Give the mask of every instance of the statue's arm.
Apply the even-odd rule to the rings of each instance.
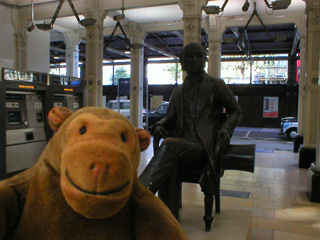
[[[219,80],[217,86],[218,84],[218,95],[223,107],[225,108],[228,115],[227,119],[223,122],[221,128],[223,128],[227,129],[231,137],[234,130],[240,121],[242,116],[242,112],[239,105],[234,96],[234,95],[230,89],[224,82],[223,80]]]
[[[150,132],[154,137],[155,130],[157,126],[161,126],[167,133],[172,131],[172,129],[175,125],[176,111],[174,99],[175,98],[171,97],[167,111],[166,116],[153,125]]]

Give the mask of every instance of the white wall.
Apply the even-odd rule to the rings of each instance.
[[[17,9],[6,7],[0,4],[0,59],[7,59],[13,61],[15,60],[15,28],[13,23],[12,20],[16,23],[17,23]]]
[[[50,33],[41,30],[35,29],[31,32],[28,32],[27,47],[27,70],[30,71],[45,72],[49,72],[50,70],[50,65]]]

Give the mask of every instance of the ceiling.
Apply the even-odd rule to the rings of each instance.
[[[249,24],[248,28],[239,27],[227,28],[222,37],[222,55],[228,54],[239,55],[246,55],[266,53],[287,53],[293,55],[299,51],[299,32],[293,23],[274,25],[267,25],[265,29],[259,22],[258,25]],[[125,10],[125,19],[120,22],[124,27],[130,22],[134,22],[142,24],[161,24],[182,23],[183,13],[178,4],[174,3],[168,5],[138,8],[131,7]],[[175,31],[161,31],[149,32],[145,40],[145,48],[144,53],[146,58],[155,58],[167,56],[178,56],[183,46],[183,30],[177,30]],[[250,8],[246,13],[241,10],[243,4],[246,0],[229,0],[224,10],[220,15],[231,18],[248,19],[254,9],[254,1],[256,5],[257,12],[263,21],[272,14],[278,17],[285,17],[286,15],[298,12],[304,12],[305,4],[303,0],[292,0],[288,9],[273,11],[266,7],[264,0],[249,0]],[[123,35],[118,34],[110,40],[110,36],[105,36],[104,41],[105,47],[109,42],[108,49],[104,49],[104,58],[109,60],[130,59],[130,55],[123,53],[130,48]],[[65,44],[59,33],[53,31],[51,34],[52,38],[50,63],[60,63],[65,62]],[[69,29],[81,32],[86,31],[78,23],[74,16],[57,18],[55,25],[64,29]],[[121,1],[119,0],[118,9],[109,10],[108,15],[104,22],[104,27],[112,29],[116,23],[112,17],[121,13]],[[30,7],[31,0],[0,0],[7,4],[11,4],[23,8]],[[85,61],[85,40],[79,45],[80,55],[80,61]],[[34,4],[43,5],[57,3],[60,1],[46,0],[34,0]],[[201,33],[202,37],[201,40],[204,47],[208,48],[208,36],[204,29]],[[217,1],[209,1],[207,5],[223,5],[224,0]],[[135,0],[124,0],[124,7],[129,4]],[[284,38],[280,41],[274,40],[276,36],[281,36]],[[67,0],[62,8],[69,8]],[[73,0],[74,3],[77,8],[77,2],[83,2],[79,0]],[[242,37],[239,41],[235,41],[240,34]],[[37,18],[37,12],[35,7],[35,19],[39,21]],[[206,15],[203,10],[202,14],[203,20]],[[51,17],[47,19],[42,19],[41,22],[44,20],[50,21]],[[58,59],[53,59],[57,56],[61,57]],[[100,0],[107,2],[111,0]],[[267,0],[270,3],[274,0]],[[147,2],[145,0],[139,2]]]

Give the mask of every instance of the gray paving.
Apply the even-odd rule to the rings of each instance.
[[[234,132],[231,142],[233,144],[256,144],[256,152],[263,152],[286,151],[293,151],[293,142],[287,140],[285,135],[279,135],[278,133],[280,129],[276,128],[255,128],[241,127],[237,127]]]

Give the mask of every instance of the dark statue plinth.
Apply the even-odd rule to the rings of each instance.
[[[301,135],[297,134],[293,139],[293,146],[294,144],[293,152],[298,153],[299,151],[300,146],[303,144],[303,135]]]
[[[320,168],[318,167],[313,163],[312,163],[308,171],[308,183],[307,187],[308,191],[308,195],[310,199],[310,201],[315,202],[320,202]]]
[[[312,147],[306,147],[303,145],[302,145],[299,150],[299,168],[309,168],[312,162],[313,163],[314,163],[316,159],[316,148]]]

